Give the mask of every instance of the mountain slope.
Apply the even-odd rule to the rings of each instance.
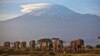
[[[81,38],[85,40],[87,42],[91,44],[93,44],[97,43],[97,40],[95,40],[98,35],[100,35],[100,17],[94,15],[88,14],[80,14],[73,11],[67,8],[60,5],[47,5],[47,7],[37,10],[30,12],[18,17],[8,20],[0,22],[0,43],[2,43],[4,41],[9,41],[22,40],[20,41],[24,40],[28,41],[34,39],[36,40],[42,38],[47,38],[58,37],[64,40],[68,43],[69,41],[74,39]]]

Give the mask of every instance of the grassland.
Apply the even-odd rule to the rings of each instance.
[[[85,49],[84,51],[80,52],[72,52],[68,51],[64,52],[60,52],[46,51],[42,51],[36,50],[31,52],[29,51],[13,51],[2,53],[0,56],[100,56],[100,48],[96,49]]]
[[[100,56],[100,54],[57,54],[55,55],[40,55],[43,56]],[[29,54],[31,55],[7,55],[10,56],[36,56],[38,55],[33,55]],[[0,55],[0,56],[4,56],[2,55]]]

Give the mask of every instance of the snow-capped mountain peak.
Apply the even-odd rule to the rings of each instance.
[[[68,15],[74,14],[74,12],[67,8],[63,6],[56,4],[52,4],[44,3],[41,3],[37,4],[30,4],[20,6],[24,9],[22,9],[22,12],[26,12],[28,15],[41,16],[41,15],[44,16],[42,15],[51,16],[57,16],[62,15],[66,15],[70,14]]]

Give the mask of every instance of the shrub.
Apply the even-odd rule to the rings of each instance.
[[[95,48],[94,47],[90,45],[87,45],[86,48],[91,49]]]
[[[100,48],[100,45],[96,45],[95,48]]]

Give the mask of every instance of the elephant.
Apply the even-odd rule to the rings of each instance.
[[[20,48],[20,41],[16,41],[15,43],[14,41],[14,48]]]
[[[4,42],[4,48],[10,48],[10,42]]]
[[[40,49],[43,50],[51,50],[52,46],[52,41],[49,39],[45,39],[47,38],[38,40],[39,46]]]
[[[84,44],[84,40],[80,39],[76,39],[78,40],[74,40],[70,42],[70,50],[73,51],[77,51],[81,52],[83,50]]]
[[[29,42],[30,49],[35,49],[35,40],[33,40]]]
[[[26,41],[22,41],[24,42],[21,42],[21,48],[26,48]]]
[[[58,52],[62,51],[63,47],[63,41],[58,38],[53,38],[52,41],[53,45],[53,49],[54,51],[58,51]]]

